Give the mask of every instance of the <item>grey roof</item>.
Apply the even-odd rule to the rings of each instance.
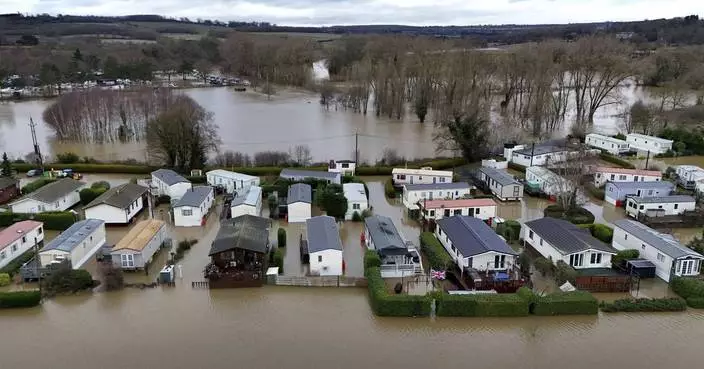
[[[250,186],[247,191],[248,192],[242,193],[237,193],[237,196],[233,199],[231,203],[231,207],[242,205],[247,205],[256,206],[259,200],[262,195],[262,191],[261,187],[257,186]]]
[[[342,251],[342,243],[340,238],[338,225],[333,217],[327,216],[317,216],[306,220],[307,236],[307,244],[309,254],[320,251],[327,250],[338,250]]]
[[[565,220],[547,217],[530,221],[525,223],[533,232],[537,234],[560,252],[565,255],[593,249],[616,254],[616,250],[610,246],[595,238],[590,234],[589,230],[580,228],[573,224]]]
[[[379,215],[373,215],[365,218],[365,226],[370,238],[373,243],[376,250],[384,255],[403,255],[407,253],[407,247],[404,241],[400,235],[391,218]]]
[[[159,169],[151,173],[151,175],[157,178],[164,182],[170,186],[179,183],[190,183],[188,180],[174,171],[169,169]]]
[[[68,194],[79,189],[85,185],[85,182],[80,182],[70,178],[65,178],[46,185],[20,199],[21,200],[28,198],[36,200],[45,203],[51,203],[56,201]]]
[[[633,200],[638,203],[671,203],[690,202],[694,202],[696,201],[694,197],[686,195],[671,195],[673,196],[649,197],[629,197]]]
[[[235,218],[223,220],[215,239],[212,244],[210,249],[209,256],[234,249],[241,249],[248,250],[260,253],[264,253],[268,252],[270,219],[251,215],[243,215]]]
[[[99,196],[87,205],[84,207],[87,209],[98,205],[105,204],[122,209],[126,208],[135,201],[145,194],[148,190],[147,188],[136,184],[128,183],[111,188]]]
[[[506,171],[500,170],[494,168],[486,167],[482,167],[478,170],[484,173],[487,177],[491,178],[498,183],[503,186],[514,184],[520,184],[515,178]]]
[[[488,252],[495,252],[513,255],[517,254],[504,240],[500,238],[496,232],[483,221],[477,218],[466,216],[453,216],[438,220],[437,224],[444,233],[446,233],[453,246],[457,248],[464,257],[469,257],[482,254]]]
[[[453,182],[449,183],[441,183],[419,184],[406,184],[405,188],[410,191],[427,190],[446,190],[463,189],[472,188],[469,184],[465,182]]]
[[[193,187],[184,193],[183,197],[173,206],[174,208],[179,207],[185,206],[194,207],[200,207],[205,201],[209,194],[213,193],[213,188],[210,186],[197,186]]]
[[[557,152],[567,151],[568,150],[564,147],[549,145],[537,145],[533,148],[529,146],[524,149],[514,151],[514,154],[518,153],[523,155],[532,156],[546,154],[550,153]]]
[[[661,233],[637,221],[626,219],[621,219],[613,222],[614,226],[619,228],[655,248],[661,252],[675,259],[687,256],[695,256],[702,257],[702,255],[691,249],[683,245],[670,235]]]
[[[3,189],[7,188],[11,186],[18,186],[18,180],[14,178],[6,177],[0,177],[0,189]]]
[[[298,183],[291,185],[288,189],[287,204],[291,204],[297,202],[312,203],[312,189],[310,185],[302,183]]]
[[[94,219],[87,219],[75,223],[70,227],[61,233],[55,238],[43,247],[41,251],[55,250],[59,250],[67,252],[71,252],[75,247],[79,245],[93,233],[96,229],[106,223],[102,220]]]
[[[674,190],[674,184],[668,181],[647,181],[643,182],[609,182],[607,183],[621,190],[635,190],[640,189],[673,188]]]
[[[329,179],[334,180],[341,176],[341,174],[336,172],[321,171],[298,169],[288,168],[284,168],[280,173],[280,177],[287,178],[310,178]]]

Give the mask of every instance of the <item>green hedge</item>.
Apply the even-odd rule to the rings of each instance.
[[[606,225],[598,223],[592,224],[581,224],[577,226],[584,228],[589,230],[592,236],[598,239],[607,244],[611,244],[613,237],[614,229]]]
[[[149,174],[154,170],[159,168],[145,165],[110,164],[87,164],[83,163],[67,164],[54,163],[50,164],[46,164],[44,168],[57,170],[68,169],[72,169],[76,172],[81,173],[108,173],[131,174]],[[23,173],[35,168],[36,168],[36,165],[29,163],[17,163],[12,165],[15,170]]]
[[[675,293],[681,297],[685,299],[694,298],[704,298],[704,281],[699,279],[682,277],[674,277],[670,282],[670,286]]]
[[[389,198],[393,198],[397,197],[397,192],[395,187],[394,187],[392,178],[388,178],[384,183],[384,192],[386,197]]]
[[[34,214],[20,213],[4,212],[0,212],[0,227],[6,227],[12,224],[23,220],[27,220],[33,217],[33,219],[44,223],[43,228],[47,230],[57,230],[64,231],[77,221],[74,213],[67,211],[62,212],[45,212]]]
[[[680,298],[656,298],[652,299],[646,298],[639,298],[637,299],[627,298],[625,299],[620,299],[610,303],[602,301],[599,306],[603,312],[655,312],[678,311],[684,311],[687,307],[687,302]]]
[[[283,274],[284,270],[284,252],[282,248],[276,248],[274,252],[271,254],[270,258],[272,265],[272,267],[278,267],[279,269],[279,274]]]
[[[0,268],[0,273],[6,273],[11,277],[18,273],[21,266],[30,260],[35,256],[35,249],[30,249],[23,254],[16,258],[6,265],[1,269]]]
[[[87,205],[109,189],[102,187],[98,187],[96,188],[86,188],[82,189],[79,193],[80,200],[82,205]]]
[[[561,292],[535,298],[533,309],[533,314],[541,316],[564,315],[590,315],[597,314],[599,308],[597,299],[590,293],[582,291],[575,291],[573,292]]]
[[[277,244],[279,248],[283,248],[286,247],[287,241],[287,237],[286,230],[283,228],[279,228],[277,231]]]
[[[33,192],[44,186],[54,182],[56,181],[56,179],[50,178],[40,178],[36,180],[29,183],[21,188],[21,193],[25,195]]]
[[[0,309],[13,308],[33,307],[39,305],[41,301],[41,293],[37,290],[32,291],[26,291],[4,292],[0,292]]]
[[[631,169],[636,169],[634,164],[626,160],[620,158],[611,154],[604,152],[600,153],[600,158],[605,161],[610,163],[615,164],[621,167]]]
[[[453,260],[433,233],[429,232],[423,232],[420,236],[420,240],[421,250],[425,255],[427,257],[430,268],[443,270],[452,265],[453,264]]]
[[[0,287],[2,287],[7,286],[11,284],[11,278],[9,274],[7,273],[0,273]]]
[[[515,241],[519,239],[521,228],[521,223],[515,220],[506,220],[506,221],[498,225],[496,229],[496,233],[504,237],[508,241]]]
[[[529,316],[529,311],[530,301],[518,294],[486,294],[464,295],[451,295],[443,294],[438,296],[436,303],[436,312],[438,316],[453,317],[508,317]]]
[[[687,305],[690,307],[697,309],[704,309],[704,297],[691,297],[687,299],[686,298]]]
[[[554,204],[547,206],[544,210],[544,217],[549,217],[566,220],[574,224],[589,224],[594,223],[595,217],[591,212],[586,209],[582,207],[572,209],[565,211],[560,205]]]
[[[612,256],[612,266],[621,267],[624,261],[626,260],[639,258],[640,254],[639,250],[633,249],[628,249],[624,250],[618,251],[616,255]]]
[[[90,273],[88,271],[80,269],[78,270],[74,270],[67,266],[63,266],[58,269],[50,273],[46,278],[42,280],[42,287],[44,292],[49,296],[64,294],[69,294],[78,292],[93,288],[95,284]]]
[[[528,167],[512,162],[509,162],[508,164],[508,168],[510,169],[524,173],[526,172],[526,168]]]
[[[430,316],[430,296],[421,296],[401,294],[399,295],[391,295],[387,292],[385,283],[381,277],[380,269],[377,267],[369,267],[365,269],[365,275],[367,279],[370,304],[373,311],[376,315],[381,316],[411,317],[416,316]]]
[[[207,182],[207,177],[205,176],[184,176],[187,180],[194,184],[206,184]]]
[[[377,252],[373,250],[366,250],[364,256],[364,268],[376,268],[381,266],[381,259]]]

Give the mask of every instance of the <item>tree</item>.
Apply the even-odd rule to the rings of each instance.
[[[290,156],[295,163],[300,166],[308,166],[312,162],[312,158],[311,151],[309,146],[304,144],[296,145],[292,150]]]
[[[459,150],[467,161],[474,162],[482,159],[488,150],[489,130],[488,132],[489,121],[478,113],[472,113],[464,116],[458,116],[442,123],[439,131],[434,138],[436,142],[438,151],[452,151]]]
[[[651,134],[655,129],[656,119],[655,114],[652,108],[644,103],[642,100],[638,100],[630,107],[629,114],[630,125],[631,130],[628,132],[641,132],[644,134]]]
[[[589,183],[585,175],[589,173],[590,169],[598,165],[599,161],[599,156],[583,146],[576,148],[571,148],[566,145],[565,150],[569,152],[563,157],[552,156],[553,160],[548,160],[545,165],[557,175],[552,180],[547,186],[554,188],[557,193],[556,198],[557,205],[566,213],[570,212],[580,207],[586,199],[584,195],[585,184]]]
[[[5,151],[2,156],[2,162],[1,175],[4,177],[12,177],[12,167],[7,155]]]
[[[326,213],[328,215],[338,220],[344,219],[348,208],[348,203],[342,191],[342,187],[338,185],[328,185],[323,191],[319,199],[319,205]]]
[[[121,290],[124,286],[124,278],[123,273],[121,268],[116,268],[113,264],[109,262],[99,263],[98,271],[101,277],[102,284],[105,291],[112,291]]]
[[[83,61],[83,56],[79,48],[77,48],[74,52],[72,58],[73,60],[78,61]]]

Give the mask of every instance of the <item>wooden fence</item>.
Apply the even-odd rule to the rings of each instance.
[[[619,276],[577,276],[575,288],[582,290],[585,290],[591,292],[629,292],[637,281],[637,277],[632,277],[628,275],[623,275]]]
[[[328,276],[276,276],[274,285],[285,286],[319,287],[366,287],[366,279],[361,277]]]

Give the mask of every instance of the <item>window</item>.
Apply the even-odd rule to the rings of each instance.
[[[480,208],[475,208],[475,215],[478,215],[480,212]]]
[[[38,230],[38,234],[42,234],[43,230],[42,227],[39,227]]]
[[[674,209],[677,210],[678,208],[678,204],[674,204]]]
[[[531,229],[529,232],[529,238],[532,239],[533,239],[533,232]]]
[[[452,245],[451,244],[451,249],[453,253],[456,253],[456,248]]]
[[[4,260],[6,257],[6,253],[7,252],[3,251],[1,252],[0,253],[0,260]]]
[[[649,196],[653,195],[653,190],[649,190],[648,193]]]
[[[441,235],[443,234],[441,229],[438,227],[438,234]]]
[[[359,210],[360,208],[360,204],[356,203],[354,203],[352,207],[354,211],[355,210]]]
[[[122,254],[121,257],[121,264],[123,268],[130,268],[135,266],[134,261],[134,255],[132,254]]]
[[[440,183],[444,183],[446,182],[446,178],[444,177],[440,177],[439,180]]]
[[[619,175],[619,180],[626,180],[626,175]]]
[[[342,162],[341,167],[345,169],[349,168],[349,163],[343,163]]]
[[[624,240],[627,240],[628,238],[628,234],[624,234]]]
[[[615,175],[613,174],[611,174],[610,178],[612,181],[615,180]]]
[[[318,255],[318,262],[322,262],[323,258],[323,256],[322,255]]]
[[[583,265],[584,254],[571,254],[570,257],[569,262],[570,260],[570,265],[574,267],[581,266]]]
[[[539,243],[542,247],[543,243],[543,239],[540,239]]]
[[[642,250],[645,250],[646,248],[645,244],[642,244],[641,247]]]
[[[182,216],[192,216],[193,212],[192,209],[182,209],[181,214],[182,212]]]
[[[11,250],[13,253],[17,251],[18,247],[17,244],[13,244],[11,248]]]
[[[462,214],[462,210],[460,209],[455,210],[453,211],[453,215],[457,216],[461,216]]]
[[[22,238],[22,243],[26,243],[27,242],[26,237],[26,235],[23,235]]]
[[[591,264],[601,264],[602,256],[602,254],[600,253],[592,253],[591,256],[590,260]]]
[[[429,215],[432,217],[436,216],[435,215],[435,210],[430,210]]]
[[[665,259],[664,255],[660,253],[657,254],[657,259],[659,262],[663,262]]]
[[[640,205],[639,209],[642,210],[644,210],[644,205]]]

